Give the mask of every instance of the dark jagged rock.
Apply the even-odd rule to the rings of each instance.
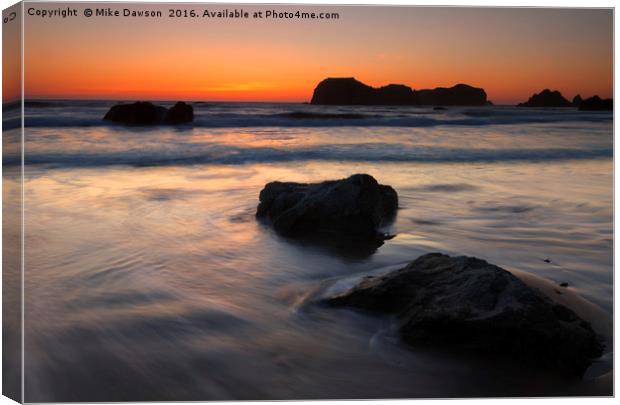
[[[487,97],[485,92],[482,88],[477,88],[464,84],[458,84],[450,88],[443,88],[441,87],[430,90],[419,90],[414,92],[413,101],[413,105],[426,105],[449,106],[480,106],[487,105]]]
[[[137,102],[130,104],[121,104],[111,107],[104,117],[104,120],[121,123],[128,125],[157,125],[169,123],[174,124],[186,122],[191,122],[193,119],[193,108],[185,103],[179,102],[169,110],[164,107],[156,105],[150,102]]]
[[[412,91],[409,87],[400,85],[390,85],[376,89],[366,85],[353,78],[329,78],[322,81],[315,89],[312,99],[311,104],[336,105],[404,105],[410,104]]]
[[[526,102],[518,104],[518,107],[569,107],[573,105],[569,102],[566,98],[565,99],[559,91],[552,91],[548,89],[544,89],[542,92],[535,94],[529,98],[530,99]]]
[[[438,88],[431,90],[422,90],[416,91],[405,85],[393,84],[377,88],[371,87],[353,78],[329,78],[320,82],[315,89],[312,97],[311,104],[326,105],[471,105],[475,106],[487,104],[485,90],[462,84],[449,88]]]
[[[176,124],[188,123],[193,121],[194,117],[193,106],[189,105],[184,102],[177,102],[174,106],[169,109],[167,113],[166,120],[167,123]]]
[[[579,106],[579,110],[586,111],[613,111],[613,99],[602,99],[597,96],[593,96],[593,97],[586,99],[581,102]]]
[[[333,239],[342,239],[365,242],[381,242],[387,237],[378,233],[378,229],[394,218],[398,204],[397,192],[391,187],[379,184],[372,176],[365,174],[357,174],[345,179],[312,184],[274,182],[268,183],[260,193],[260,200],[256,214],[257,218],[267,218],[279,234],[292,237],[317,236]]]
[[[390,105],[405,105],[410,104],[415,92],[408,86],[397,84],[389,84],[389,85],[378,88],[375,92],[374,98],[377,100],[370,104]]]
[[[122,123],[129,125],[154,125],[162,123],[165,118],[167,113],[167,109],[163,107],[155,105],[149,102],[136,102],[132,104],[121,104],[111,107],[104,117],[105,120]]]
[[[347,292],[326,300],[327,305],[354,307],[376,312],[396,314],[400,323],[400,333],[404,341],[412,345],[425,345],[454,347],[479,353],[512,357],[532,366],[544,368],[581,377],[593,360],[602,354],[602,345],[589,324],[578,317],[572,310],[555,303],[538,291],[529,287],[514,275],[481,259],[469,257],[452,257],[437,253],[430,253],[422,256],[403,268],[379,277],[368,277]]]
[[[360,82],[353,78],[328,78],[319,83],[315,89],[312,97],[311,104],[329,105],[350,105],[355,104],[363,105],[371,103],[375,89]]]
[[[575,96],[572,101],[572,105],[576,107],[579,107],[582,101],[582,98],[579,94]]]

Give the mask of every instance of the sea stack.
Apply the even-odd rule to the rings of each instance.
[[[545,89],[539,93],[536,93],[529,98],[527,102],[521,103],[516,106],[520,107],[571,107],[572,103],[562,96],[560,92],[556,90],[553,91],[548,89]]]
[[[413,105],[446,106],[480,106],[487,105],[487,98],[485,90],[464,84],[458,84],[449,88],[439,88],[427,90],[414,90],[407,86],[400,84],[390,84],[376,89],[353,78],[348,78],[328,78],[320,82],[315,88],[311,103],[317,105]]]
[[[584,100],[579,104],[579,110],[586,111],[613,111],[613,99],[602,99],[598,96],[594,96]]]
[[[413,105],[419,105],[454,106],[483,106],[488,104],[486,92],[482,89],[473,87],[466,84],[458,84],[449,88],[438,87],[430,90],[418,90],[413,92]]]

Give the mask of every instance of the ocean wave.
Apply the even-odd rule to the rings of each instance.
[[[22,122],[21,118],[19,117],[7,117],[2,119],[2,128],[5,132],[7,130],[21,128]]]
[[[89,117],[74,117],[52,116],[26,116],[24,122],[25,128],[36,128],[53,127],[57,128],[68,127],[80,127],[103,126],[111,125],[102,119],[96,119]]]
[[[324,145],[313,148],[287,149],[263,148],[246,148],[212,144],[200,150],[187,149],[171,150],[131,150],[118,152],[50,153],[29,152],[25,157],[25,165],[46,165],[66,167],[110,166],[117,165],[146,166],[212,164],[225,164],[230,165],[252,163],[269,163],[303,161],[347,161],[370,162],[427,162],[431,163],[454,162],[544,161],[559,160],[613,158],[613,148],[585,149],[568,149],[564,148],[542,149],[469,149],[447,148],[417,148],[394,144]],[[4,165],[20,165],[21,157],[8,154],[4,158]]]
[[[434,110],[432,106],[319,106],[304,104],[266,103],[193,103],[195,116],[195,121],[182,127],[201,128],[293,127],[339,127],[344,126],[389,127],[477,126],[569,122],[606,122],[612,120],[613,114],[609,112],[584,112],[573,109],[540,109],[505,107],[452,107],[440,111]],[[112,127],[120,125],[104,121],[103,117],[108,109],[116,103],[107,101],[27,100],[25,104],[25,127],[81,127],[104,126]],[[156,102],[162,106],[171,107],[170,102]]]
[[[375,127],[422,127],[445,126],[477,126],[556,123],[563,122],[591,122],[612,121],[612,115],[577,114],[568,116],[563,114],[553,115],[527,115],[521,116],[505,115],[446,117],[414,116],[399,117],[353,114],[283,113],[285,114],[259,115],[222,114],[217,116],[205,115],[196,117],[193,123],[182,125],[181,127],[228,128],[267,127],[331,127],[352,126]],[[26,117],[24,126],[33,128],[42,127],[80,127],[103,126],[117,127],[122,125],[111,123],[99,118],[78,115],[73,117],[55,116],[42,116]]]
[[[295,119],[362,119],[371,117],[373,116],[359,113],[324,113],[314,112],[294,111],[291,112],[280,114],[284,117]]]

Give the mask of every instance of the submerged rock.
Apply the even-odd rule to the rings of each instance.
[[[521,103],[516,106],[521,107],[571,107],[572,103],[562,96],[562,94],[558,91],[552,91],[548,89],[544,89],[542,92],[532,95],[527,102]]]
[[[613,111],[613,99],[602,99],[598,96],[594,96],[584,100],[579,104],[579,110],[586,111]]]
[[[464,84],[458,84],[449,88],[440,88],[420,90],[413,90],[409,87],[401,84],[391,84],[377,88],[369,86],[351,77],[352,78],[328,78],[320,82],[315,89],[312,97],[311,104],[324,105],[472,105],[479,106],[487,104],[486,94],[484,90]]]
[[[121,123],[128,125],[144,125],[177,124],[193,121],[193,108],[189,105],[183,102],[178,102],[169,110],[164,107],[156,105],[150,102],[137,102],[130,104],[121,104],[111,107],[104,117],[104,120]]]
[[[381,241],[387,237],[378,233],[379,228],[392,219],[396,212],[398,204],[397,193],[392,187],[380,184],[369,174],[356,174],[346,179],[310,184],[283,182],[269,182],[260,193],[260,200],[256,214],[257,218],[264,218],[269,220],[276,232],[285,236],[317,236],[339,239],[345,238],[351,241]]]
[[[452,257],[437,253],[430,253],[422,256],[403,268],[379,277],[368,277],[346,293],[326,299],[326,303],[332,306],[344,306],[397,315],[400,325],[400,334],[404,341],[412,345],[449,346],[486,354],[508,356],[533,366],[549,369],[565,374],[582,376],[593,359],[601,356],[603,347],[589,324],[577,316],[572,310],[553,302],[537,290],[531,288],[506,270],[473,257]]]

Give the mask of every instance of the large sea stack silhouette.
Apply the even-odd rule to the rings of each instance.
[[[449,88],[441,88],[418,90],[414,90],[407,86],[400,84],[391,84],[377,88],[369,86],[351,77],[352,78],[328,78],[320,82],[315,89],[312,97],[311,104],[322,105],[430,105],[453,106],[459,105],[468,106],[479,106],[488,104],[486,92],[481,88],[477,88],[464,84],[458,84]]]

